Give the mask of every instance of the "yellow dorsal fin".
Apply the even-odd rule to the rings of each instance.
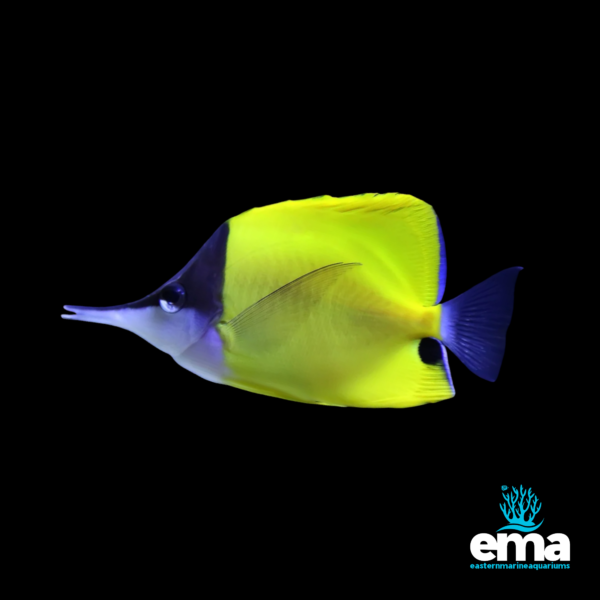
[[[250,227],[259,227],[266,232],[264,239],[266,244],[276,241],[277,235],[283,239],[295,232],[314,230],[314,242],[318,236],[329,236],[328,244],[339,245],[354,236],[355,241],[369,248],[379,265],[384,267],[379,273],[391,280],[388,284],[404,297],[408,295],[421,306],[432,306],[440,301],[445,287],[446,269],[444,242],[435,212],[429,204],[411,195],[389,193],[385,194],[364,194],[339,198],[324,196],[303,200],[289,201],[250,210],[235,218],[237,230],[241,230],[245,222]],[[340,256],[339,260],[362,262],[362,256],[354,252],[350,241],[347,252]],[[285,225],[288,221],[294,224],[289,228]],[[336,217],[325,217],[327,213]],[[270,222],[272,227],[264,226]]]

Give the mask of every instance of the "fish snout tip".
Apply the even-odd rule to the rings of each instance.
[[[107,309],[69,305],[64,305],[63,309],[75,314],[61,314],[61,318],[68,320],[72,320],[90,322],[109,324],[113,324],[114,318],[113,312]]]
[[[77,314],[64,314],[64,313],[60,315],[62,319],[66,319],[67,320],[72,319],[77,316],[75,315]],[[64,304],[63,309],[72,313],[76,312],[72,309],[75,307],[69,305],[65,305]]]

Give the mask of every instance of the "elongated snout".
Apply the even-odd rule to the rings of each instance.
[[[64,309],[75,314],[61,314],[62,319],[112,325],[133,332],[166,353],[177,356],[198,340],[205,332],[208,325],[208,319],[204,317],[191,308],[184,308],[175,312],[170,312],[159,305],[159,297],[154,294],[140,300],[119,306],[103,307],[90,307],[70,305],[65,305]],[[171,304],[166,304],[166,308],[170,310]]]
[[[140,300],[125,304],[106,307],[91,307],[71,305],[64,305],[64,309],[75,314],[61,314],[62,319],[111,325],[131,331],[150,341],[154,337],[158,329],[164,328],[163,319],[164,313],[156,304],[156,300],[150,295]]]
[[[91,307],[66,305],[62,308],[76,314],[62,314],[61,318],[69,320],[84,321],[88,322],[106,324],[122,327],[124,326],[122,308],[129,308],[129,305],[124,305],[108,307]]]

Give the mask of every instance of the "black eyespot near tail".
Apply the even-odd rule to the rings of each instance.
[[[419,344],[419,355],[422,362],[429,365],[438,365],[443,364],[443,348],[438,340],[431,338],[423,338]]]

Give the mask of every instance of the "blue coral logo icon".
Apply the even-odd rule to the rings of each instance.
[[[533,520],[535,516],[541,508],[541,501],[537,507],[538,500],[536,495],[532,493],[531,488],[524,490],[521,484],[519,492],[513,485],[512,490],[514,491],[507,494],[502,494],[507,503],[500,504],[500,507],[509,524],[497,530],[500,531],[510,529],[526,532],[531,532],[539,528],[544,519],[536,526]],[[529,510],[529,518],[525,518]],[[507,486],[502,486],[504,490]]]

